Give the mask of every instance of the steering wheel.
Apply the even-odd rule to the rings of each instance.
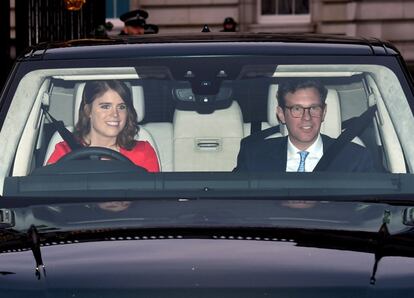
[[[102,147],[83,147],[85,148],[78,149],[70,152],[58,160],[59,163],[62,162],[74,160],[78,160],[86,158],[93,159],[98,159],[101,157],[108,157],[111,159],[119,161],[133,164],[132,161],[120,153],[111,149]]]

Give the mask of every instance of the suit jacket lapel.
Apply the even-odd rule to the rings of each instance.
[[[335,140],[326,135],[322,134],[321,134],[323,145],[323,152],[325,153],[330,146],[334,141]]]
[[[263,159],[269,164],[265,167],[274,171],[283,172],[286,170],[287,156],[287,136],[282,138],[274,138],[265,140],[268,144],[265,145],[265,150],[263,153]]]

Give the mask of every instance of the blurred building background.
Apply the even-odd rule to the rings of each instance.
[[[0,49],[2,57],[2,66],[0,69],[0,89],[6,78],[15,59],[27,48],[38,43],[53,41],[63,41],[73,39],[84,38],[93,36],[95,30],[99,24],[104,24],[106,15],[105,4],[104,0],[0,0],[0,21],[1,25],[0,38],[1,38]]]
[[[237,21],[239,31],[258,32],[285,32],[308,33],[321,33],[356,36],[374,37],[390,41],[397,46],[410,66],[414,71],[414,0],[196,0],[126,0],[130,5],[130,9],[141,8],[149,11],[149,20],[159,26],[161,33],[200,31],[203,24],[208,24],[213,31],[219,31],[225,17],[232,17]],[[126,2],[123,0],[106,0],[111,4]]]
[[[98,26],[110,20],[114,27],[109,35],[118,35],[123,25],[119,18],[122,13],[139,8],[149,11],[148,23],[159,25],[159,33],[200,32],[203,25],[207,23],[212,31],[221,31],[224,18],[231,17],[238,23],[238,31],[251,32],[284,32],[307,33],[323,33],[352,36],[374,37],[391,41],[400,51],[414,74],[414,0],[0,0],[1,53],[4,58],[6,67],[2,69],[1,82],[3,82],[13,60],[25,48],[38,42],[90,37]],[[64,2],[83,2],[81,10],[68,10]]]

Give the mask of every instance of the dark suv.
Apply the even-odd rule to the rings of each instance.
[[[378,40],[312,35],[250,34],[221,34],[206,33],[196,35],[124,37],[99,40],[75,40],[62,43],[38,45],[19,58],[1,94],[0,134],[0,294],[7,297],[245,297],[409,297],[414,290],[414,191],[413,84],[400,53],[391,45]],[[296,153],[306,138],[311,140],[306,164]],[[309,98],[318,98],[311,104],[306,103]]]

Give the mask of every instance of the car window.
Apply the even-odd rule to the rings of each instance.
[[[113,173],[134,173],[134,167],[121,162],[104,162],[96,164],[89,151],[79,156],[69,156],[70,162],[57,161],[70,150],[69,142],[58,128],[60,124],[65,134],[76,135],[85,87],[113,80],[125,85],[131,94],[131,107],[137,116],[139,131],[133,134],[133,142],[142,144],[141,152],[135,164],[147,171],[146,180],[160,174],[150,172],[166,173],[177,177],[178,188],[185,184],[188,178],[185,173],[224,175],[231,185],[246,173],[264,175],[297,171],[299,157],[286,152],[286,147],[294,145],[296,124],[289,128],[289,120],[293,123],[302,117],[319,121],[323,146],[314,152],[326,152],[336,139],[353,130],[348,140],[337,142],[336,149],[327,154],[327,168],[320,170],[313,152],[304,167],[307,176],[316,176],[325,171],[336,173],[367,172],[373,175],[408,173],[413,172],[414,153],[410,129],[413,119],[409,103],[412,95],[395,61],[390,59],[360,61],[351,57],[343,57],[340,63],[321,57],[295,59],[269,56],[255,56],[237,57],[229,56],[196,57],[189,56],[105,61],[102,65],[93,60],[78,66],[69,63],[64,67],[55,68],[50,64],[24,73],[14,92],[1,132],[3,147],[1,174],[3,194],[17,195],[24,192],[19,181],[27,181],[30,194],[35,194],[37,189],[55,195],[72,195],[66,179],[70,176],[81,191],[85,190],[84,178],[104,181],[105,189],[118,190],[125,183],[118,177],[110,178]],[[324,102],[319,111],[324,115],[311,115],[316,108],[302,103],[280,108],[279,91],[292,82],[318,82],[326,91]],[[301,134],[309,134],[315,125],[307,123],[298,128]],[[86,136],[82,136],[81,145],[88,147]],[[129,181],[131,189],[144,189]],[[372,110],[371,115],[363,122],[361,117]],[[153,184],[146,184],[145,189],[153,189]],[[66,149],[60,148],[63,141]],[[152,155],[148,158],[148,149]],[[282,144],[285,151],[280,151]]]

